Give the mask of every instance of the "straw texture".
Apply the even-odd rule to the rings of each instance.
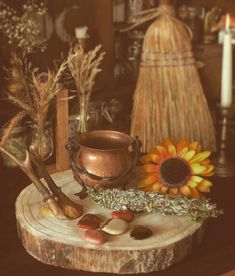
[[[146,33],[143,45],[143,49],[137,84],[134,96],[134,100],[132,114],[131,133],[132,137],[138,135],[143,144],[142,150],[145,152],[151,147],[163,142],[164,139],[170,138],[174,140],[186,139],[191,142],[198,141],[204,149],[215,150],[215,133],[213,123],[204,94],[195,63],[191,47],[190,33],[183,23],[172,16],[172,10],[164,13],[167,9],[165,5],[161,11],[160,7],[161,13],[148,29]]]

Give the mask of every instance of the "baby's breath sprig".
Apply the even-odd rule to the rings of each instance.
[[[41,2],[39,3],[34,0],[30,0],[22,6],[22,14],[19,14],[18,12],[1,0],[0,1],[0,31],[6,39],[8,46],[19,53],[23,56],[27,54],[35,52],[37,50],[44,51],[46,48],[46,38],[42,36],[41,30],[40,19],[47,11],[45,3]]]

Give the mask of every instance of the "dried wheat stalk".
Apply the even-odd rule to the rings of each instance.
[[[10,102],[22,109],[22,111],[15,116],[14,120],[20,118],[19,122],[25,115],[29,115],[33,123],[39,127],[43,127],[48,115],[49,108],[52,101],[58,92],[61,90],[62,86],[59,81],[61,76],[66,68],[67,64],[67,60],[62,63],[57,72],[52,71],[48,70],[47,74],[37,73],[33,72],[27,79],[24,93],[16,94],[15,95],[8,93],[8,98]],[[10,134],[12,127],[8,129],[5,131]],[[9,126],[14,124],[16,126],[12,121]]]
[[[89,102],[92,89],[94,85],[96,75],[102,70],[98,67],[103,59],[105,52],[98,53],[101,48],[100,44],[90,51],[86,53],[84,51],[81,47],[76,48],[72,51],[70,51],[68,58],[68,66],[70,70],[71,74],[74,79],[78,94],[80,105],[80,118],[78,130],[80,132],[87,132],[87,126],[86,122],[87,112]]]
[[[25,111],[20,111],[22,112],[17,113],[11,120],[8,124],[8,126],[4,128],[3,132],[1,133],[0,140],[0,145],[4,145],[7,140],[11,137],[14,129],[21,121],[26,114]]]

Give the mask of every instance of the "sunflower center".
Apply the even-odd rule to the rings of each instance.
[[[162,163],[159,170],[160,172],[160,179],[162,183],[169,187],[180,187],[184,185],[188,180],[190,176],[190,169],[188,165],[184,160],[177,157],[173,157],[166,160]]]

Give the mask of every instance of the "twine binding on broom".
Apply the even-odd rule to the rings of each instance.
[[[146,33],[144,41],[137,84],[134,96],[134,100],[132,112],[132,118],[130,134],[134,137],[139,136],[142,143],[142,149],[145,153],[150,147],[154,147],[158,144],[162,143],[164,139],[170,138],[174,140],[178,140],[185,139],[191,142],[196,141],[200,143],[204,149],[215,151],[215,132],[212,120],[204,94],[195,63],[191,43],[192,33],[189,27],[179,20],[174,17],[175,11],[173,6],[169,5],[160,5],[159,7],[139,13],[137,20],[134,24],[121,31],[129,31],[146,22],[154,20],[150,25]]]
[[[172,52],[166,52],[164,53],[160,52],[156,52],[145,50],[146,51],[142,51],[142,55],[140,65],[140,67],[177,67],[194,65],[195,64],[195,60],[192,51]]]

